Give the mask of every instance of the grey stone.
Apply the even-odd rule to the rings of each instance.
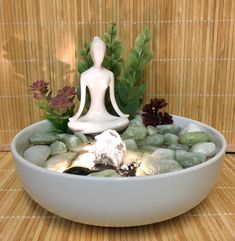
[[[51,153],[51,152],[50,148],[46,145],[35,145],[26,149],[23,154],[23,157],[30,162],[34,164],[39,166],[43,165],[48,158]]]
[[[181,150],[177,150],[176,153],[176,161],[178,161],[182,167],[186,168],[194,166],[206,161],[206,155],[202,153],[198,153],[188,152]]]

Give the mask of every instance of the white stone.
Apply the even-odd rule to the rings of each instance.
[[[71,152],[66,152],[68,153],[60,154],[56,155],[47,160],[44,166],[46,168],[50,170],[56,171],[58,172],[62,172],[66,170],[70,165],[72,160],[77,156],[77,153]]]
[[[215,155],[216,153],[216,145],[212,142],[201,142],[203,143],[198,143],[194,145],[191,149],[192,152],[198,152],[202,153],[206,155],[206,157],[211,157]]]
[[[91,152],[83,152],[85,153],[81,153],[75,160],[74,159],[71,165],[71,167],[77,166],[82,167],[84,167],[90,169],[94,167],[95,165],[95,154]]]
[[[170,172],[179,170],[183,169],[181,165],[176,161],[171,159],[167,159],[155,160],[152,158],[146,158],[140,165],[140,167],[143,171],[149,175],[153,175]]]
[[[116,131],[112,130],[108,130],[95,137],[96,141],[95,145],[95,149],[96,163],[104,164],[108,164],[112,165],[116,167],[121,167],[124,163],[124,158],[126,150],[126,147],[120,136]]]
[[[127,150],[125,154],[124,161],[124,163],[128,166],[134,164],[132,165],[137,165],[137,164],[139,165],[143,159],[143,154],[141,152],[137,151],[135,151]]]
[[[36,165],[40,166],[43,165],[49,156],[51,152],[50,147],[46,145],[35,145],[30,147],[25,150],[23,155],[25,159],[31,162]]]
[[[149,174],[146,174],[139,166],[136,170],[136,171],[135,175],[138,176],[146,176]]]
[[[160,170],[158,165],[155,160],[151,157],[147,158],[146,158],[141,162],[140,167],[146,174],[150,175],[154,175],[160,173]]]
[[[179,133],[179,136],[181,136],[186,133],[195,132],[199,132],[204,131],[202,128],[197,125],[193,123],[190,123],[184,127]]]

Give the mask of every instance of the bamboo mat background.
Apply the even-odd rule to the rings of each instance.
[[[171,113],[196,119],[212,125],[224,134],[229,144],[229,150],[235,150],[235,27],[235,1],[231,0],[125,0],[80,0],[74,1],[58,0],[54,1],[42,0],[29,1],[25,0],[0,0],[0,126],[0,149],[6,149],[12,138],[20,129],[40,119],[42,115],[36,106],[29,92],[28,87],[32,82],[38,79],[43,79],[49,82],[52,88],[56,91],[66,84],[76,84],[78,80],[75,67],[75,50],[80,50],[84,42],[91,40],[94,35],[102,35],[107,29],[110,22],[116,22],[119,29],[119,35],[125,46],[124,56],[126,57],[128,52],[133,45],[136,36],[142,31],[144,26],[149,26],[153,38],[151,46],[156,56],[148,66],[146,70],[145,81],[147,85],[145,101],[156,96],[166,98],[169,106],[167,110]]]
[[[138,241],[192,241],[235,241],[235,154],[225,156],[223,167],[217,182],[210,195],[197,206],[183,215],[167,221],[151,225],[129,228],[107,228],[91,226],[77,223],[64,219],[50,213],[38,205],[24,192],[23,188],[16,175],[12,159],[11,154],[7,152],[0,152],[0,173],[1,177],[0,182],[0,240],[5,241],[25,240],[60,241],[73,240],[80,241]]]

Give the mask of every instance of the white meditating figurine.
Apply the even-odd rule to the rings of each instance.
[[[106,50],[106,46],[104,42],[98,37],[94,37],[90,47],[91,56],[95,65],[86,71],[81,74],[80,84],[81,88],[81,97],[79,109],[75,115],[69,119],[68,126],[72,131],[77,132],[81,132],[86,134],[99,133],[109,129],[120,130],[126,127],[129,121],[128,118],[129,115],[122,113],[118,106],[116,102],[114,91],[114,76],[112,72],[102,67],[102,63],[105,55]],[[107,112],[105,105],[105,93],[109,86],[110,99],[114,109],[119,116],[114,116]],[[86,93],[86,87],[88,87],[90,94],[91,100],[90,107],[87,113],[83,116],[81,116],[85,105]]]

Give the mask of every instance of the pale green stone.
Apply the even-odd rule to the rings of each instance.
[[[137,151],[133,150],[127,150],[125,154],[124,160],[124,164],[128,165],[127,166],[131,165],[138,166],[143,160],[145,158],[151,155],[150,154],[148,151],[140,149],[136,150]]]
[[[128,139],[124,140],[125,146],[126,144],[126,149],[138,149],[138,147],[134,139]]]
[[[190,133],[186,133],[182,135],[179,139],[180,144],[185,144],[191,146],[192,146],[198,143],[203,142],[208,142],[210,138],[210,136],[205,132],[188,132]]]
[[[154,134],[156,135],[148,136],[139,143],[143,146],[159,146],[163,144],[164,142],[164,136],[159,134]]]
[[[180,150],[189,151],[190,149],[191,148],[187,145],[183,144],[172,144],[167,147],[169,148],[176,151],[176,150]]]
[[[172,149],[162,148],[157,148],[152,154],[151,156],[156,160],[160,160],[164,159],[162,160],[169,159],[174,159],[175,157],[175,151],[171,150]]]
[[[140,125],[134,125],[128,126],[128,127],[122,135],[122,139],[124,139],[124,140],[132,138],[136,140],[141,140],[145,138],[147,134],[147,130],[145,126],[142,124]]]
[[[129,121],[128,126],[134,126],[139,125],[143,125],[143,122],[141,120],[137,119],[133,119]]]
[[[103,177],[118,177],[120,176],[115,170],[111,169],[106,169],[108,170],[104,170],[102,171],[89,174],[88,176]]]
[[[77,135],[68,134],[64,134],[63,137],[61,134],[62,141],[66,144],[67,148],[71,151],[77,152],[81,150],[81,147],[83,143],[82,142],[79,137],[75,136]]]
[[[179,137],[176,135],[171,133],[167,133],[165,134],[164,135],[164,144],[166,145],[177,144],[179,140]]]
[[[204,130],[196,124],[192,123],[187,124],[181,131],[180,130],[179,136],[181,136],[186,133],[196,132],[200,132]]]
[[[158,125],[156,126],[159,134],[163,134],[167,133],[178,134],[180,130],[180,128],[174,124],[170,124],[166,125]]]
[[[199,143],[194,145],[191,149],[191,151],[196,153],[197,152],[205,154],[207,157],[211,157],[215,155],[216,153],[216,145],[212,142],[202,142],[204,143]]]
[[[50,156],[51,152],[50,148],[46,145],[35,145],[26,149],[23,154],[23,157],[30,162],[34,164],[39,166],[43,165],[48,158]]]
[[[30,138],[30,142],[35,145],[39,144],[46,145],[50,144],[58,140],[59,139],[58,135],[57,135],[54,133],[36,133]]]
[[[147,134],[151,136],[152,135],[157,134],[157,128],[153,126],[147,126]]]
[[[86,136],[87,135],[82,134],[84,133],[76,132],[78,133],[73,134],[78,137],[83,144],[85,144],[89,142]]]
[[[192,166],[197,165],[201,163],[206,161],[206,155],[202,153],[198,153],[188,152],[181,150],[177,150],[176,153],[176,161],[178,161],[182,167],[187,168]]]
[[[156,146],[152,146],[148,145],[146,146],[142,146],[144,147],[140,148],[146,151],[153,152],[155,151],[157,147]]]
[[[154,158],[146,158],[140,165],[140,169],[142,169],[146,174],[150,175],[154,175],[164,173],[171,172],[184,169],[182,167],[177,161],[169,159],[157,160],[152,159]]]
[[[67,152],[67,148],[65,144],[63,142],[59,141],[56,141],[50,145],[51,153],[51,155],[55,155],[65,153]]]
[[[66,153],[55,155],[47,160],[45,163],[44,167],[50,170],[56,171],[58,172],[62,172],[67,169],[70,165],[73,159],[75,159],[77,155],[77,153],[72,152],[68,152]]]

